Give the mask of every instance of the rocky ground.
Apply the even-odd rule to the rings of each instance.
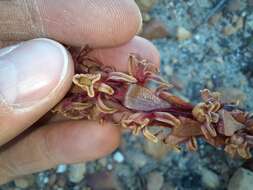
[[[161,70],[164,77],[176,86],[175,94],[193,101],[199,100],[199,90],[206,88],[219,91],[227,95],[222,98],[228,101],[239,101],[241,106],[249,110],[253,110],[253,8],[253,0],[148,0],[137,0],[143,12],[144,24],[142,35],[152,40],[161,53]],[[227,189],[231,190],[252,189],[253,185],[253,161],[245,161],[228,157],[223,151],[209,146],[203,142],[199,141],[199,150],[195,153],[191,153],[184,150],[179,153],[167,150],[163,145],[150,143],[139,137],[125,134],[121,145],[111,156],[92,162],[73,165],[61,165],[51,170],[22,178],[3,186],[0,190],[39,189],[44,190],[62,190],[66,189],[75,190],[110,190],[114,189],[118,190],[170,190]]]

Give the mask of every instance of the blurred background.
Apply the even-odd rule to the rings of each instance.
[[[144,25],[140,35],[152,41],[161,52],[161,72],[163,77],[175,85],[174,94],[193,102],[200,100],[199,91],[204,88],[221,92],[225,101],[240,101],[240,106],[253,111],[253,0],[136,0],[142,12]],[[36,174],[23,177],[1,187],[0,190],[76,190],[201,190],[205,189],[230,190],[248,190],[253,189],[253,160],[232,159],[221,150],[213,148],[202,141],[198,141],[199,149],[196,153],[187,152],[184,147],[180,153],[167,149],[164,145],[151,143],[144,140],[142,136],[133,136],[125,133],[122,143],[118,149],[107,157],[93,162],[70,165],[60,165],[53,169]]]

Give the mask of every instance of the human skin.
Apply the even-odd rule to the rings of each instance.
[[[73,62],[71,56],[59,42],[73,46],[83,46],[89,44],[94,50],[91,54],[106,65],[114,66],[118,71],[126,71],[128,55],[130,53],[136,53],[150,60],[159,67],[159,54],[153,45],[146,40],[136,36],[141,27],[141,16],[138,8],[133,0],[78,0],[74,1],[60,0],[56,1],[44,0],[31,1],[27,0],[11,0],[9,1],[0,1],[0,56],[0,184],[3,184],[17,177],[51,168],[61,163],[75,163],[93,160],[100,158],[112,152],[120,144],[120,130],[108,122],[102,125],[95,121],[56,121],[40,125],[35,123],[59,102],[70,88],[73,74]],[[17,44],[8,46],[13,43]]]

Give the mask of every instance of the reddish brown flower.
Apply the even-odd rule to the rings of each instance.
[[[202,138],[207,142],[213,146],[222,147],[232,156],[238,155],[244,158],[251,158],[250,149],[253,145],[253,119],[251,114],[240,110],[235,106],[225,102],[221,103],[220,94],[216,92],[212,92],[206,89],[201,91],[202,102],[194,105],[173,94],[171,90],[174,86],[160,78],[158,69],[149,61],[140,57],[135,54],[131,54],[129,58],[129,73],[116,72],[113,68],[103,66],[99,61],[88,56],[89,52],[84,49],[78,54],[73,54],[73,58],[75,63],[76,74],[73,78],[73,86],[70,91],[62,101],[54,108],[54,112],[58,113],[70,119],[97,119],[101,121],[108,120],[113,122],[131,130],[134,135],[142,134],[149,140],[155,143],[160,141],[177,150],[180,150],[180,144],[186,144],[189,150],[193,151],[197,151],[197,138]],[[152,88],[148,85],[150,81],[156,83]],[[153,130],[153,126],[159,129],[155,133]]]
[[[210,92],[209,90],[205,89],[201,91],[201,95],[204,102],[202,102],[196,105],[193,110],[192,113],[195,118],[200,122],[202,123],[201,127],[202,131],[205,136],[205,138],[209,139],[217,136],[217,134],[214,123],[215,124],[218,123],[219,119],[219,114],[217,113],[221,107],[219,95],[219,93],[215,92]]]
[[[86,91],[89,97],[93,97],[95,96],[94,85],[97,82],[101,79],[101,74],[76,74],[73,78],[73,83],[81,88]]]
[[[243,158],[247,159],[251,158],[250,148],[249,147],[247,143],[247,141],[244,137],[239,134],[235,134],[229,138],[227,138],[225,148],[224,150],[229,153],[232,157],[235,157],[237,155],[241,156]]]

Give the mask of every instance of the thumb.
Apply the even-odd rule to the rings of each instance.
[[[52,108],[56,104],[60,101],[71,86],[71,80],[73,73],[73,63],[71,57],[62,45],[54,41],[47,39],[36,39],[30,41],[24,42],[17,45],[1,49],[0,50],[0,145],[4,144],[25,130]]]

